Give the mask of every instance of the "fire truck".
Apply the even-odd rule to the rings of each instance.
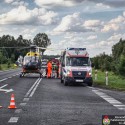
[[[86,48],[69,48],[65,49],[65,50],[61,52],[60,63],[60,79],[62,84],[63,82],[65,86],[66,86],[72,83],[85,83],[89,86],[92,86],[93,82],[92,75],[92,68],[91,63],[88,52],[87,52]]]

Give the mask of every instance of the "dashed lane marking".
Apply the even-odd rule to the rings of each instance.
[[[18,114],[22,112],[22,109],[16,109],[15,112],[16,113]]]
[[[19,73],[15,75],[13,75],[11,76],[0,80],[0,82],[2,82],[15,76],[19,75]]]
[[[104,93],[99,90],[93,89],[92,91],[94,92],[102,98],[111,104],[115,107],[120,110],[124,110],[125,112],[125,105],[121,102],[115,99],[108,95]]]
[[[19,118],[20,117],[11,117],[9,121],[7,122],[10,123],[17,123],[17,122]]]
[[[9,78],[5,78],[1,80],[0,81],[1,82],[7,80]]]
[[[23,100],[24,102],[28,102],[29,100],[29,98],[24,98]]]
[[[20,106],[24,106],[28,103],[20,103]]]

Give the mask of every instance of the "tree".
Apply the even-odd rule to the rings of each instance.
[[[125,76],[125,55],[121,55],[120,58],[120,59],[117,69],[118,67],[118,70],[119,74]]]
[[[40,47],[47,48],[50,44],[51,46],[51,42],[47,35],[48,34],[42,33],[40,33],[36,35],[33,40],[33,44],[34,44]],[[42,50],[42,55],[46,49],[42,49],[41,52]]]
[[[125,40],[120,39],[120,41],[112,47],[113,62],[115,74],[116,73],[121,75],[124,74],[125,70],[124,69],[124,65],[125,51]]]

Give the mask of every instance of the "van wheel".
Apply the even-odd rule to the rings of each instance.
[[[64,77],[64,86],[68,86],[68,83],[65,79]]]
[[[92,82],[90,82],[89,81],[88,86],[92,86]]]
[[[22,75],[22,74],[19,75],[21,79]]]

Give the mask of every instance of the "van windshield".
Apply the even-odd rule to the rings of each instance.
[[[90,59],[87,57],[66,57],[66,65],[69,66],[90,66]]]

